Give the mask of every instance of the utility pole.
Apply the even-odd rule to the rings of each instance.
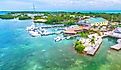
[[[32,19],[32,23],[35,27],[34,20],[34,16],[36,9],[35,11],[35,6],[33,1],[33,12]]]

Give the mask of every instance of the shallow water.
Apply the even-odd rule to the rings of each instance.
[[[118,52],[116,51],[108,49],[113,45],[116,44],[116,39],[110,38],[104,38],[101,46],[97,52],[95,56],[91,57],[92,56],[87,56],[76,53],[76,52],[73,47],[73,42],[75,41],[74,39],[70,40],[66,40],[58,42],[55,42],[54,39],[55,35],[48,36],[42,37],[36,37],[34,38],[30,36],[29,35],[25,30],[28,25],[31,25],[31,20],[20,21],[10,20],[0,20],[0,70],[121,70],[121,63],[120,58],[121,60],[121,51]]]

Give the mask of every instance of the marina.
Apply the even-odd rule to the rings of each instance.
[[[56,36],[58,37],[54,38],[55,42],[58,42],[66,39],[67,40],[68,40],[75,37],[79,37],[79,35],[72,35],[70,36],[65,36],[67,37],[60,36]]]
[[[33,25],[30,26],[25,29],[29,32],[29,34],[34,37],[41,35],[39,36],[46,36],[55,34],[59,34],[63,33],[63,30],[59,30],[55,32],[54,31],[50,32],[52,31],[48,31],[50,30],[42,27],[44,26],[38,27],[33,24]]]
[[[121,60],[120,62],[121,56],[121,1],[119,0],[1,0],[0,3],[0,58],[0,70],[121,70]]]
[[[59,35],[54,34],[54,35],[43,36],[39,37],[31,37],[26,30],[26,27],[30,25],[31,25],[31,21],[29,20],[18,22],[15,24],[16,21],[6,20],[1,20],[0,23],[1,21],[0,27],[1,25],[0,32],[0,38],[1,44],[0,42],[1,47],[0,51],[0,59],[2,60],[0,63],[0,68],[4,69],[2,70],[7,70],[8,68],[11,70],[16,69],[20,70],[24,70],[31,69],[36,67],[43,70],[48,70],[48,66],[50,70],[55,68],[58,70],[61,68],[62,69],[70,69],[70,67],[75,68],[71,70],[85,68],[85,70],[89,70],[90,69],[95,70],[101,66],[105,64],[106,67],[109,66],[112,68],[114,65],[118,65],[121,63],[117,64],[115,64],[119,62],[116,57],[120,58],[121,51],[120,50],[117,54],[115,51],[111,51],[109,55],[106,51],[107,51],[111,48],[109,47],[112,46],[116,44],[117,40],[108,37],[104,38],[103,39],[102,43],[100,46],[94,57],[79,55],[81,54],[76,53],[73,47],[72,47],[74,42],[77,40],[74,38],[67,40],[66,39],[59,42],[55,42],[54,39]],[[15,67],[11,67],[11,65],[16,65]],[[74,66],[78,64],[79,62],[78,66]],[[59,66],[54,66],[57,64]],[[9,29],[8,27],[7,25],[9,25]],[[80,61],[82,63],[79,63]],[[59,54],[54,54],[57,53]],[[111,62],[112,64],[109,63]],[[94,66],[97,65],[99,66]],[[9,39],[8,37],[9,35]],[[108,59],[108,63],[107,61]],[[38,62],[39,60],[39,64]],[[95,59],[92,59],[93,58]],[[109,59],[110,58],[112,59]],[[112,60],[113,59],[115,60]]]
[[[51,28],[60,27],[64,27],[66,25],[62,24],[57,24],[59,25],[55,24],[57,25],[51,25],[41,26],[41,28]]]

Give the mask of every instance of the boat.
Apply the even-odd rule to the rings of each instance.
[[[68,37],[66,37],[67,40],[71,38],[69,35]]]
[[[41,35],[38,31],[34,31],[30,30],[31,31],[28,31],[31,36],[34,37]]]
[[[62,36],[58,36],[55,38],[54,39],[56,42],[66,39],[66,38]]]
[[[43,29],[41,35],[46,35],[44,36],[50,35],[53,33],[46,31],[48,30]]]
[[[56,34],[60,34],[64,31],[56,31],[58,32],[55,32]]]
[[[56,41],[57,42],[62,40],[60,36],[57,37],[53,39]]]
[[[32,37],[35,37],[41,35],[41,31],[37,28],[39,27],[35,27],[35,25],[32,25],[26,28],[26,29]]]
[[[35,29],[38,28],[34,26],[36,25],[32,25],[30,26],[29,26],[25,29],[28,31],[30,31]]]

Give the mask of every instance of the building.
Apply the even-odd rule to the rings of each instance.
[[[67,30],[63,32],[66,34],[73,35],[77,34],[77,32],[73,30]]]
[[[120,29],[119,27],[115,29],[114,32],[117,33],[121,34],[121,27]]]
[[[93,18],[95,17],[91,17],[87,19],[79,20],[80,21],[76,24],[82,25],[93,26],[103,26],[108,25],[108,21],[106,19],[99,17]]]
[[[114,25],[118,25],[120,23],[116,22],[112,22],[109,24]]]
[[[86,31],[90,29],[90,27],[83,26],[79,26],[75,25],[76,26],[71,26],[64,31],[65,34],[69,34],[73,35],[79,33],[77,32],[81,32]]]
[[[32,21],[37,22],[44,23],[48,21],[45,19],[36,19],[38,20],[34,20]]]

